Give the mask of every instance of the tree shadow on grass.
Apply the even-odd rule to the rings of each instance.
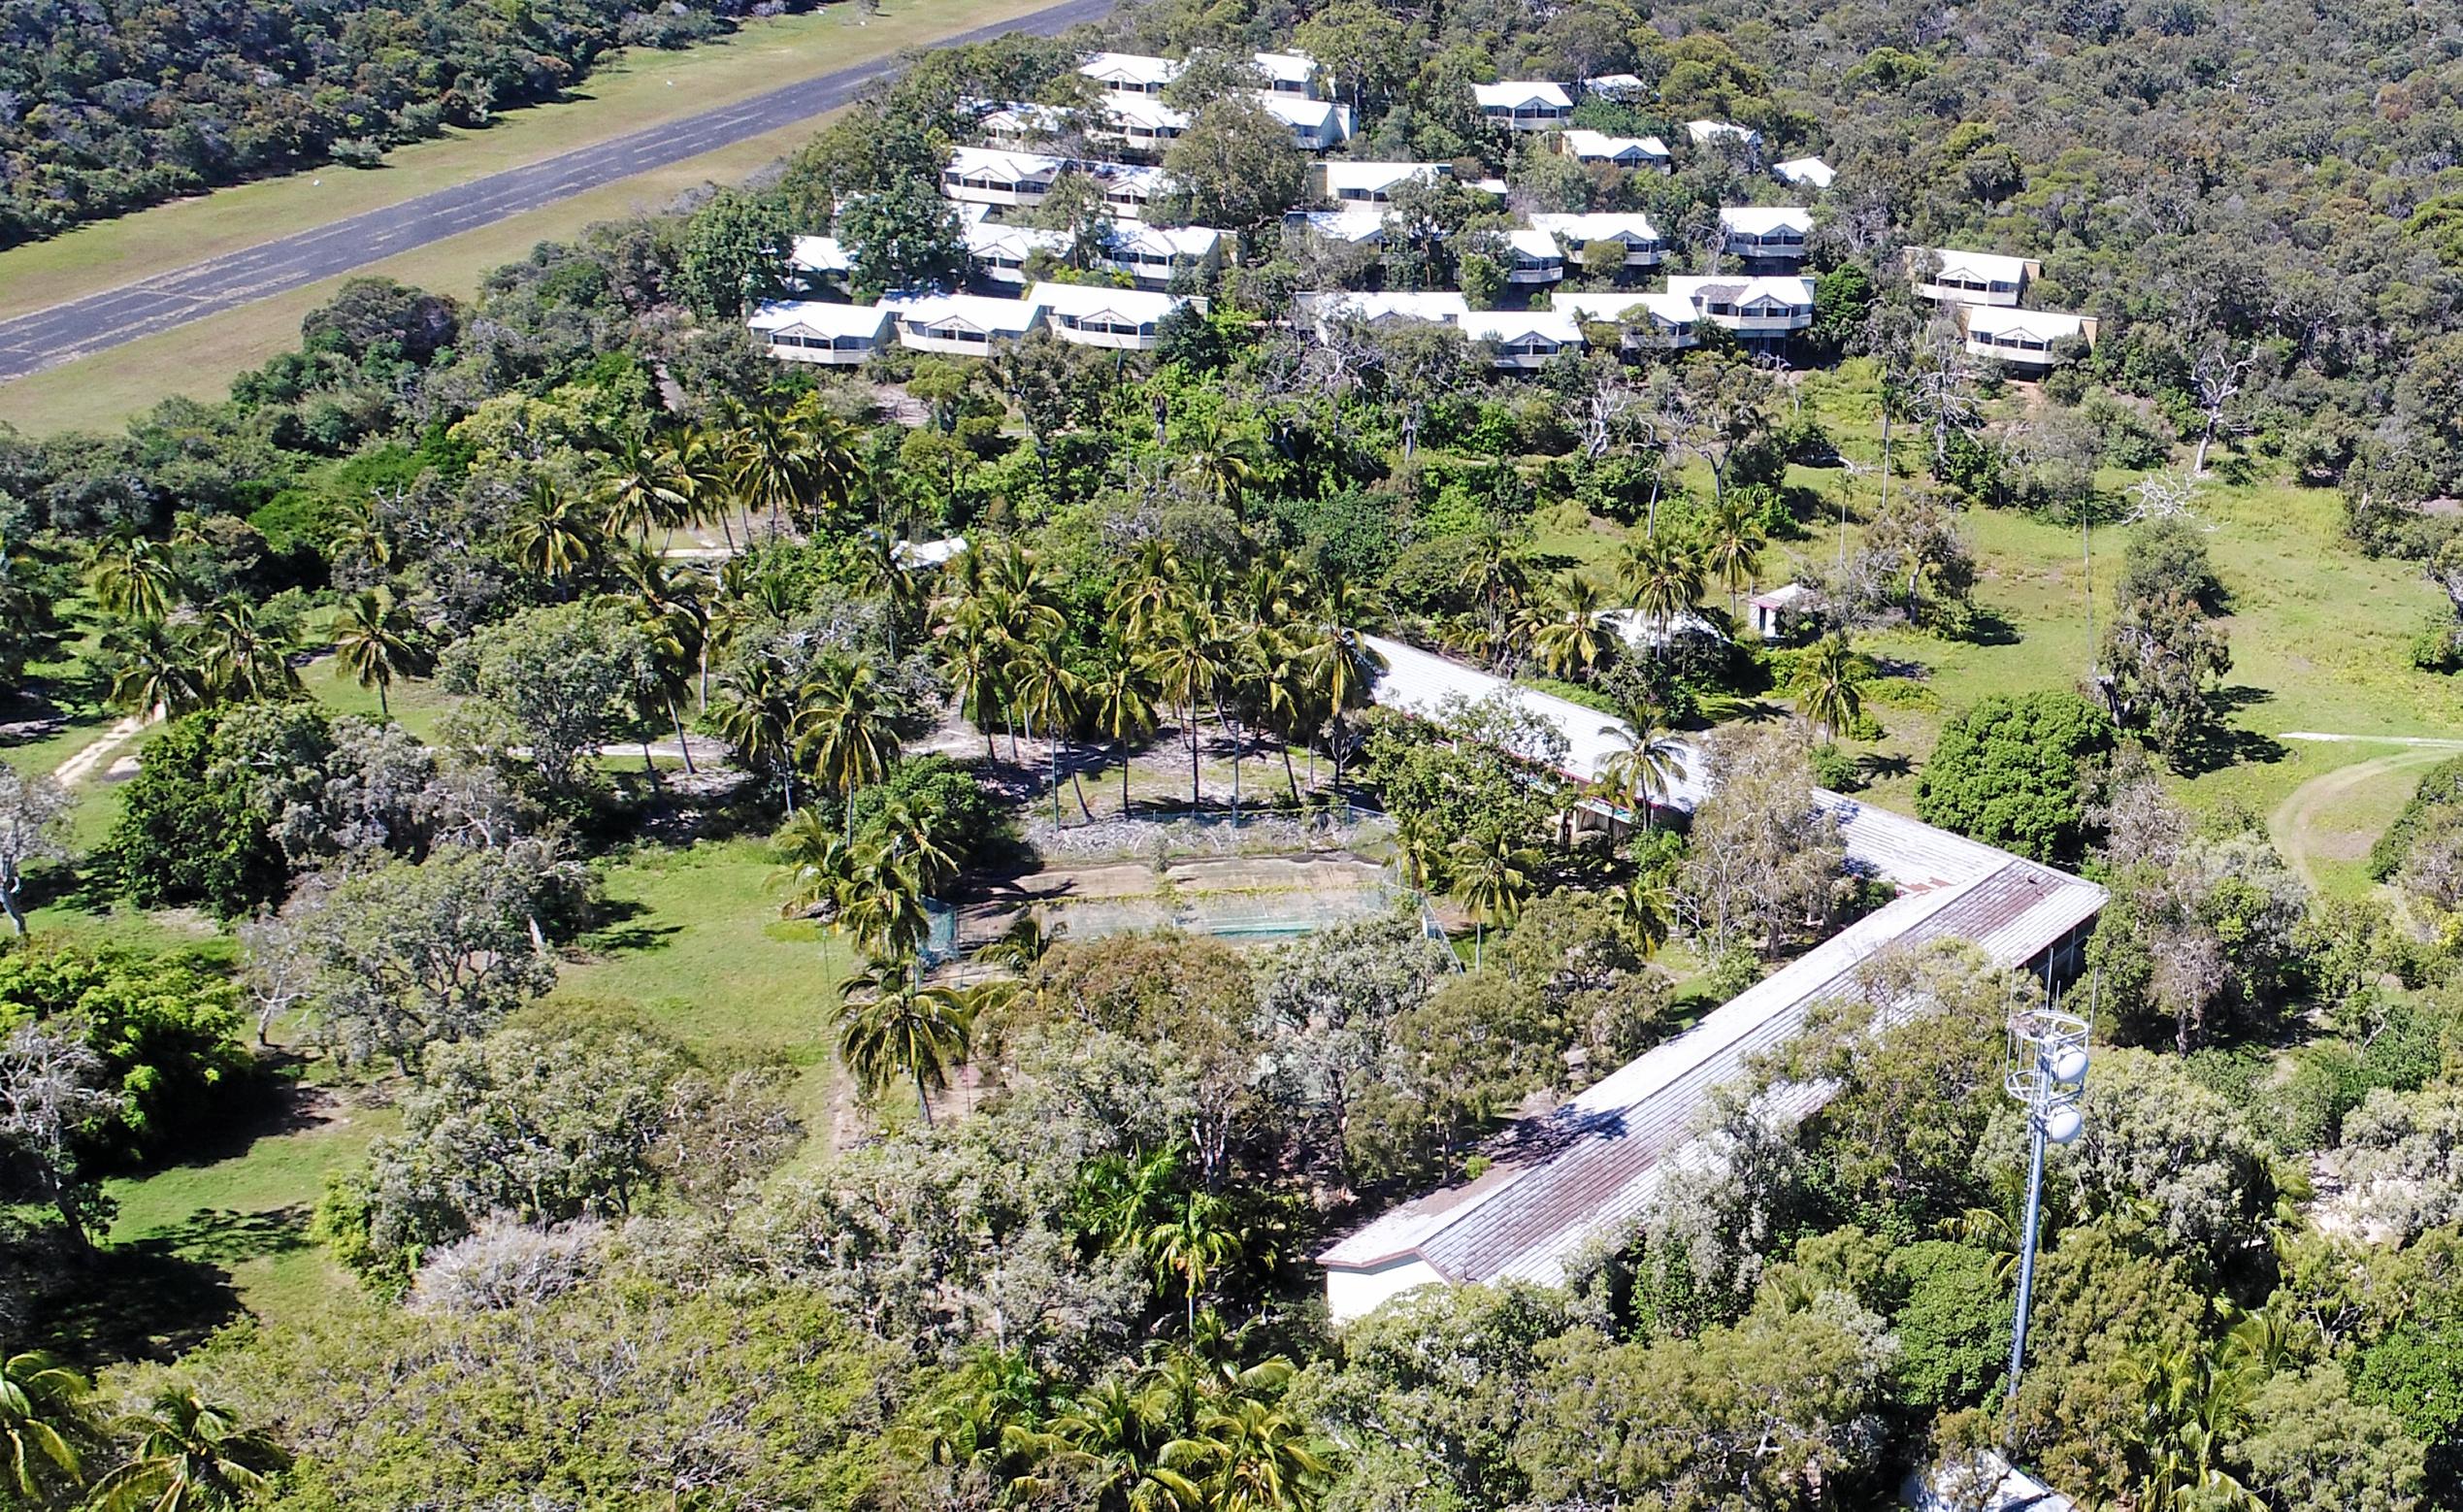
[[[1967,643],[1982,646],[2006,646],[2020,643],[2023,638],[2016,625],[1999,611],[1985,607],[1969,610],[1954,639]]]
[[[178,1253],[173,1239],[156,1237],[98,1250],[91,1257],[63,1267],[37,1321],[43,1346],[82,1364],[143,1359],[167,1362],[195,1347],[244,1310],[229,1276],[217,1265]]]
[[[2229,726],[2224,721],[2240,711],[2272,701],[2276,695],[2269,690],[2245,684],[2217,688],[2207,694],[2208,721],[2186,739],[2173,765],[2182,775],[2194,777],[2242,764],[2270,764],[2283,760],[2289,751],[2281,741],[2262,733]]]
[[[1866,752],[1855,758],[1855,766],[1862,780],[1869,783],[1880,779],[1905,777],[1914,772],[1914,763],[1908,755],[1875,752]]]
[[[597,907],[593,927],[576,937],[575,945],[590,956],[603,956],[622,952],[663,949],[683,932],[681,924],[645,922],[651,911],[645,904],[634,900],[610,900]]]

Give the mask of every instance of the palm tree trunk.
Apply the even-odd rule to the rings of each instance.
[[[672,723],[676,733],[685,770],[689,775],[698,774],[690,749],[688,737],[680,718],[680,712],[673,698],[670,698],[667,703]]]
[[[1300,800],[1296,774],[1290,755],[1288,739],[1280,741],[1282,762],[1286,769],[1287,782],[1293,803],[1297,805]]]
[[[1189,746],[1192,786],[1192,815],[1201,813],[1201,801],[1199,768],[1199,738],[1193,705],[1185,705],[1183,713]]]
[[[1090,824],[1095,820],[1084,790],[1081,772],[1073,764],[1070,771],[1073,793],[1080,805],[1083,818]]]
[[[1115,753],[1120,764],[1122,799],[1120,816],[1126,820],[1131,814],[1131,763],[1125,740],[1115,741]]]
[[[930,1109],[925,1081],[920,1065],[912,1068],[912,1076],[918,1101],[919,1115],[924,1126],[928,1129],[935,1125]]]
[[[379,698],[380,721],[390,722],[387,683],[388,679],[379,677],[376,684]]]

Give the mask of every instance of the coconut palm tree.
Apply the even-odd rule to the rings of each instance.
[[[1154,643],[1140,659],[1140,667],[1174,709],[1188,746],[1191,779],[1191,811],[1201,810],[1199,709],[1210,704],[1225,671],[1225,650],[1211,613],[1195,603],[1177,606],[1153,626]]]
[[[1515,844],[1510,834],[1500,829],[1491,838],[1461,837],[1450,846],[1455,897],[1472,916],[1475,924],[1475,969],[1479,966],[1484,945],[1484,931],[1488,923],[1511,923],[1531,892],[1530,874],[1542,861],[1536,852]]]
[[[877,1096],[894,1081],[904,1078],[913,1084],[921,1122],[931,1127],[930,1091],[946,1089],[949,1072],[967,1059],[972,1027],[964,1000],[949,988],[919,985],[903,967],[869,966],[850,981],[838,1013],[838,1050],[843,1064],[869,1096]]]
[[[1061,659],[1055,642],[1049,639],[1021,644],[1012,654],[1011,678],[1019,710],[1031,737],[1039,727],[1047,740],[1050,796],[1055,825],[1062,821],[1057,783],[1068,730],[1081,717],[1084,681]],[[1092,815],[1080,787],[1078,796],[1082,810],[1091,823]]]
[[[598,487],[598,505],[609,532],[634,537],[646,545],[652,533],[664,530],[672,540],[673,530],[690,518],[694,508],[687,481],[679,476],[674,455],[667,449],[649,444],[638,430],[622,439],[612,466]]]
[[[695,525],[713,520],[719,524],[730,554],[737,548],[731,522],[739,498],[736,489],[736,472],[727,439],[703,426],[691,426],[675,435],[664,448],[660,463],[687,501],[683,523]]]
[[[758,406],[744,411],[729,440],[734,499],[750,509],[768,512],[773,537],[785,535],[787,518],[801,511],[813,483],[812,461],[804,430],[783,411]]]
[[[823,408],[818,393],[805,395],[789,413],[794,441],[800,452],[805,512],[802,524],[808,530],[818,529],[825,516],[845,509],[863,482],[864,466],[859,446],[863,432],[841,416]]]
[[[576,499],[543,479],[534,484],[525,510],[508,533],[508,544],[518,567],[547,578],[561,596],[569,596],[569,581],[587,573],[596,563],[605,543],[605,532],[592,505]]]
[[[921,891],[930,894],[955,878],[960,871],[959,859],[948,847],[948,817],[942,806],[929,797],[913,794],[892,793],[867,827],[892,855],[911,863]]]
[[[1210,419],[1202,432],[1183,451],[1182,471],[1206,496],[1239,513],[1247,489],[1255,480],[1259,471],[1250,442],[1231,435],[1219,415]]]
[[[1599,797],[1640,817],[1645,829],[1651,828],[1653,805],[1667,799],[1674,783],[1687,779],[1686,747],[1673,736],[1658,707],[1645,703],[1629,706],[1622,722],[1601,726],[1598,733],[1613,744],[1597,772],[1593,786]]]
[[[1164,1455],[1178,1440],[1171,1422],[1158,1413],[1154,1395],[1145,1383],[1116,1377],[1086,1390],[1053,1421],[1051,1430],[1073,1473],[1072,1482],[1085,1488],[1089,1505],[1133,1512],[1177,1512],[1205,1507],[1204,1492],[1197,1481],[1163,1463]]]
[[[1861,683],[1871,671],[1868,663],[1854,651],[1847,635],[1842,631],[1824,639],[1799,659],[1790,684],[1800,711],[1816,725],[1823,740],[1832,740],[1857,717],[1861,708]]]
[[[207,682],[193,636],[184,630],[176,630],[159,621],[139,621],[115,627],[105,635],[103,645],[113,667],[110,702],[142,717],[158,710],[166,717],[175,717],[202,707],[207,701]]]
[[[1242,1244],[1232,1225],[1231,1203],[1216,1195],[1199,1190],[1187,1192],[1170,1213],[1145,1230],[1139,1243],[1160,1284],[1168,1276],[1176,1276],[1184,1293],[1189,1326],[1195,1331],[1198,1298],[1212,1274],[1237,1258]]]
[[[692,696],[697,674],[706,679],[708,650],[708,612],[701,597],[702,575],[692,570],[675,567],[638,542],[618,562],[618,571],[634,590],[626,608],[650,647],[657,674],[654,697],[675,732],[688,774],[696,770],[690,740],[680,716],[681,706]]]
[[[1766,538],[1754,522],[1740,496],[1724,497],[1711,513],[1704,544],[1703,564],[1709,575],[1726,588],[1731,615],[1735,614],[1740,594],[1751,589],[1757,574]]]
[[[1347,745],[1343,727],[1349,712],[1367,707],[1376,678],[1388,669],[1386,658],[1367,642],[1362,628],[1367,619],[1366,604],[1354,582],[1340,575],[1330,575],[1320,587],[1310,616],[1309,644],[1302,653],[1316,708],[1324,711],[1330,751],[1333,759],[1335,787],[1341,788]]]
[[[985,1349],[977,1352],[959,1372],[947,1397],[931,1413],[931,1454],[936,1463],[980,1469],[1010,1497],[1025,1497],[1045,1489],[1034,1471],[1059,1442],[1044,1427],[1052,1384],[1025,1354]]]
[[[786,891],[780,913],[792,918],[825,905],[842,908],[858,865],[858,849],[815,810],[809,808],[789,817],[772,838],[771,846],[778,867],[770,879],[772,886]]]
[[[380,577],[393,559],[394,544],[373,490],[340,504],[328,542],[328,554],[336,564],[347,567],[360,564],[373,575]]]
[[[279,702],[303,695],[304,687],[289,659],[294,641],[287,628],[263,615],[255,605],[235,596],[220,600],[208,614],[196,638],[207,690],[215,699],[242,702]]]
[[[389,720],[389,686],[398,677],[412,675],[425,669],[427,659],[416,638],[417,628],[405,609],[379,590],[361,590],[346,600],[333,631],[338,675],[353,677],[362,688],[374,687],[378,694],[380,717]]]
[[[787,815],[795,815],[795,771],[796,738],[802,705],[784,665],[774,654],[748,658],[720,676],[718,694],[710,706],[711,722],[719,737],[732,746],[748,769],[771,772],[779,783]]]
[[[936,641],[942,673],[958,699],[959,712],[976,726],[985,740],[987,760],[995,755],[994,710],[1007,707],[1009,663],[1001,636],[975,616],[968,614],[944,621]]]
[[[1305,1420],[1282,1404],[1245,1396],[1234,1397],[1203,1415],[1187,1448],[1172,1456],[1184,1468],[1199,1469],[1206,1506],[1224,1512],[1281,1512],[1317,1506],[1331,1476],[1329,1462],[1312,1439]]]
[[[1670,889],[1661,881],[1649,876],[1639,876],[1609,892],[1609,900],[1615,920],[1643,957],[1653,956],[1669,936],[1675,905]]]
[[[1567,573],[1557,582],[1550,610],[1538,623],[1532,635],[1533,650],[1540,664],[1554,675],[1578,678],[1589,674],[1609,656],[1612,637],[1602,622],[1608,607],[1605,593],[1579,574]]]
[[[1527,601],[1529,587],[1527,567],[1520,554],[1501,534],[1492,531],[1477,539],[1461,570],[1461,582],[1480,605],[1486,659],[1494,661],[1499,658],[1508,641],[1507,629]]]
[[[96,545],[88,567],[87,581],[99,607],[114,615],[142,623],[157,622],[165,618],[181,596],[180,576],[170,547],[163,542],[134,531],[124,531]]]
[[[1131,814],[1131,745],[1153,734],[1157,724],[1153,690],[1138,660],[1131,656],[1116,638],[1105,644],[1100,669],[1086,688],[1086,702],[1094,732],[1110,743],[1121,771],[1122,818]]]
[[[1170,543],[1156,538],[1143,543],[1131,570],[1116,582],[1108,608],[1117,637],[1128,646],[1141,646],[1150,641],[1158,621],[1186,603],[1189,595],[1181,557]]]
[[[841,892],[837,925],[869,955],[878,959],[904,958],[918,950],[930,935],[931,917],[916,858],[880,845],[851,846],[851,857]]]
[[[1628,541],[1620,552],[1617,567],[1617,582],[1634,608],[1650,620],[1655,634],[1655,654],[1663,650],[1675,618],[1692,609],[1704,588],[1704,572],[1701,560],[1691,543],[1672,532],[1669,537]]]
[[[23,1352],[9,1357],[0,1366],[0,1441],[7,1453],[6,1483],[26,1505],[47,1505],[55,1482],[76,1485],[82,1472],[81,1446],[96,1428],[89,1402],[90,1383],[42,1352]]]
[[[842,657],[827,657],[818,664],[812,676],[799,691],[800,713],[795,726],[797,746],[824,787],[839,792],[845,805],[845,831],[851,838],[854,794],[865,785],[880,780],[898,755],[899,741],[893,725],[895,710],[871,666]]]
[[[194,1512],[237,1507],[266,1491],[273,1476],[290,1463],[290,1456],[266,1432],[243,1425],[232,1411],[202,1399],[194,1386],[180,1380],[160,1390],[147,1411],[132,1416],[120,1427],[137,1440],[127,1460],[97,1482],[89,1504],[99,1512]]]

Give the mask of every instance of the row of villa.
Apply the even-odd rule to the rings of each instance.
[[[748,321],[756,337],[779,359],[854,366],[894,345],[917,350],[977,354],[1041,327],[1079,345],[1150,351],[1165,318],[1233,255],[1238,238],[1219,227],[1152,225],[1147,217],[1167,178],[1160,166],[1031,150],[1019,145],[1053,125],[1057,115],[1043,106],[985,105],[979,120],[995,145],[954,147],[940,176],[939,191],[957,210],[975,283],[994,292],[887,300],[869,308],[807,299],[763,305]],[[1500,371],[1527,370],[1603,338],[1597,327],[1616,326],[1621,350],[1690,348],[1709,324],[1757,347],[1782,345],[1813,324],[1814,281],[1799,273],[1815,224],[1808,208],[1728,207],[1719,211],[1719,255],[1730,274],[1667,278],[1664,289],[1555,295],[1547,309],[1474,312],[1461,293],[1319,293],[1300,296],[1303,319],[1428,320],[1462,331]],[[1956,308],[1970,351],[2023,369],[2049,369],[2071,338],[2093,339],[2091,320],[2020,308],[2036,263],[1949,249],[1911,249],[1907,263],[1921,294]],[[1571,272],[1612,265],[1625,276],[1661,267],[1668,247],[1645,214],[1532,214],[1504,234],[1504,280],[1526,299],[1548,292]],[[1406,185],[1439,183],[1455,174],[1451,163],[1334,158],[1311,164],[1311,187],[1319,206],[1285,217],[1297,233],[1354,246],[1377,246],[1388,236],[1387,209]],[[1669,153],[1657,138],[1618,138],[1568,126],[1577,91],[1621,99],[1644,87],[1630,76],[1601,76],[1568,86],[1530,81],[1477,86],[1482,110],[1516,130],[1556,132],[1561,149],[1586,162],[1665,171]],[[1006,220],[1038,206],[1072,173],[1097,183],[1112,231],[1094,267],[1132,285],[1107,289],[1038,279],[1035,273],[1078,246],[1074,234]],[[1155,141],[1179,117],[1158,98],[1184,66],[1171,58],[1102,51],[1083,63],[1123,141]],[[1301,146],[1349,127],[1348,112],[1319,98],[1319,67],[1299,53],[1254,53],[1258,97],[1291,124]],[[809,286],[844,276],[850,260],[834,237],[796,238],[789,270]],[[1695,146],[1730,143],[1757,153],[1759,134],[1734,123],[1697,119],[1685,127]],[[1831,173],[1815,158],[1778,165],[1791,181],[1825,187]],[[1473,187],[1502,198],[1506,184],[1484,180]]]

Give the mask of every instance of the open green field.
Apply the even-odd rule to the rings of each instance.
[[[777,1059],[796,1068],[795,1101],[812,1134],[812,1157],[830,1149],[847,1100],[829,1038],[830,1003],[848,966],[844,944],[809,924],[781,922],[768,879],[773,868],[761,841],[742,840],[668,850],[646,847],[606,871],[612,919],[577,943],[550,1003],[565,1010],[598,1004],[664,1030],[720,1066]],[[246,1311],[267,1319],[294,1318],[339,1303],[355,1285],[307,1235],[309,1217],[328,1176],[363,1159],[371,1140],[398,1127],[386,1084],[361,1089],[328,1086],[322,1063],[310,1063],[310,1076],[288,1087],[265,1120],[191,1160],[110,1187],[119,1208],[104,1268],[113,1275],[145,1274],[167,1292],[161,1319],[71,1318],[69,1331],[128,1346],[191,1342],[173,1329]],[[37,928],[59,927],[159,943],[185,937],[182,920],[62,915],[37,917]]]
[[[888,15],[865,18],[845,5],[804,16],[749,22],[733,38],[673,53],[638,51],[593,74],[571,100],[509,115],[497,126],[404,147],[373,170],[331,168],[239,186],[160,207],[0,253],[1,313],[22,312],[656,124],[1041,9],[1047,0],[895,0]],[[221,398],[233,375],[295,345],[301,317],[333,295],[338,278],[180,326],[0,386],[0,419],[32,434],[110,427],[168,397]],[[801,146],[825,116],[587,192],[360,269],[467,298],[489,269],[522,257],[539,242],[568,238],[592,223],[660,207],[703,183],[738,181]]]

